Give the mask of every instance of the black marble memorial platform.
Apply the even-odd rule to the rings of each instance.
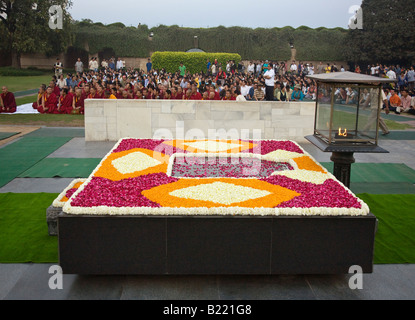
[[[350,266],[359,265],[365,273],[373,273],[373,254],[377,220],[374,215],[353,217],[349,216],[328,217],[318,216],[309,217],[301,216],[268,216],[264,217],[242,216],[110,216],[68,215],[63,213],[58,216],[59,262],[64,274],[105,275],[241,275],[314,274],[348,274]]]

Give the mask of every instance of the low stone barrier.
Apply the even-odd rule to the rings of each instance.
[[[86,99],[85,104],[85,141],[117,141],[122,137],[149,138],[200,139],[204,138],[255,139],[286,139],[300,142],[305,140],[305,136],[313,134],[315,111],[315,102],[267,102],[203,101],[161,100],[118,100]]]

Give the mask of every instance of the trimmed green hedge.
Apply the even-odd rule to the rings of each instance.
[[[220,26],[211,28],[186,28],[175,25],[170,26],[160,25],[151,29],[146,25],[141,25],[137,27],[129,27],[116,23],[104,26],[98,23],[83,22],[74,23],[72,27],[74,34],[73,47],[84,49],[87,43],[90,54],[95,54],[107,48],[112,48],[117,56],[126,57],[138,57],[145,58],[149,56],[150,52],[164,51],[175,52],[185,52],[194,47],[194,36],[198,37],[198,47],[206,52],[236,52],[245,60],[264,60],[285,61],[291,58],[290,42],[295,45],[298,60],[325,60],[329,61],[344,60],[345,56],[344,51],[348,44],[346,38],[347,30],[339,28],[330,29],[324,28],[313,29],[303,26],[296,29],[291,27],[277,28],[263,28],[229,27]],[[150,32],[153,32],[152,40],[148,40]]]
[[[173,73],[179,70],[180,62],[183,62],[184,66],[186,66],[186,70],[193,74],[207,71],[207,58],[213,63],[216,58],[224,68],[229,60],[234,60],[236,65],[242,60],[240,54],[228,53],[214,53],[192,52],[188,53],[184,52],[155,52],[152,56],[153,68],[158,69],[165,68],[167,72]]]
[[[0,70],[0,76],[10,76],[19,77],[34,76],[38,76],[45,75],[45,71],[43,70],[37,70],[32,68],[28,69],[16,69],[12,67],[1,67]]]

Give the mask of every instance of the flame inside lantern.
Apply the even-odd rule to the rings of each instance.
[[[347,137],[348,133],[347,134],[347,129],[343,129],[345,130],[342,132],[342,128],[339,128],[338,136],[339,135],[340,136]]]

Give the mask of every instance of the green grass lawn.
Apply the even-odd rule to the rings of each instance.
[[[28,90],[35,89],[39,88],[42,83],[48,85],[52,78],[53,73],[48,75],[36,76],[26,76],[22,77],[16,76],[0,76],[0,86],[7,86],[9,91],[12,92],[23,91]]]
[[[36,126],[59,127],[84,127],[84,115],[56,114],[15,114],[13,115],[0,115],[0,125],[31,125]]]
[[[16,102],[17,106],[23,105],[24,104],[31,103],[35,102],[37,98],[37,94],[29,96],[27,96],[20,98],[16,98]]]
[[[390,120],[385,120],[384,118],[384,120],[386,124],[390,130],[403,131],[407,130],[408,129],[415,129],[411,125],[403,123]]]

